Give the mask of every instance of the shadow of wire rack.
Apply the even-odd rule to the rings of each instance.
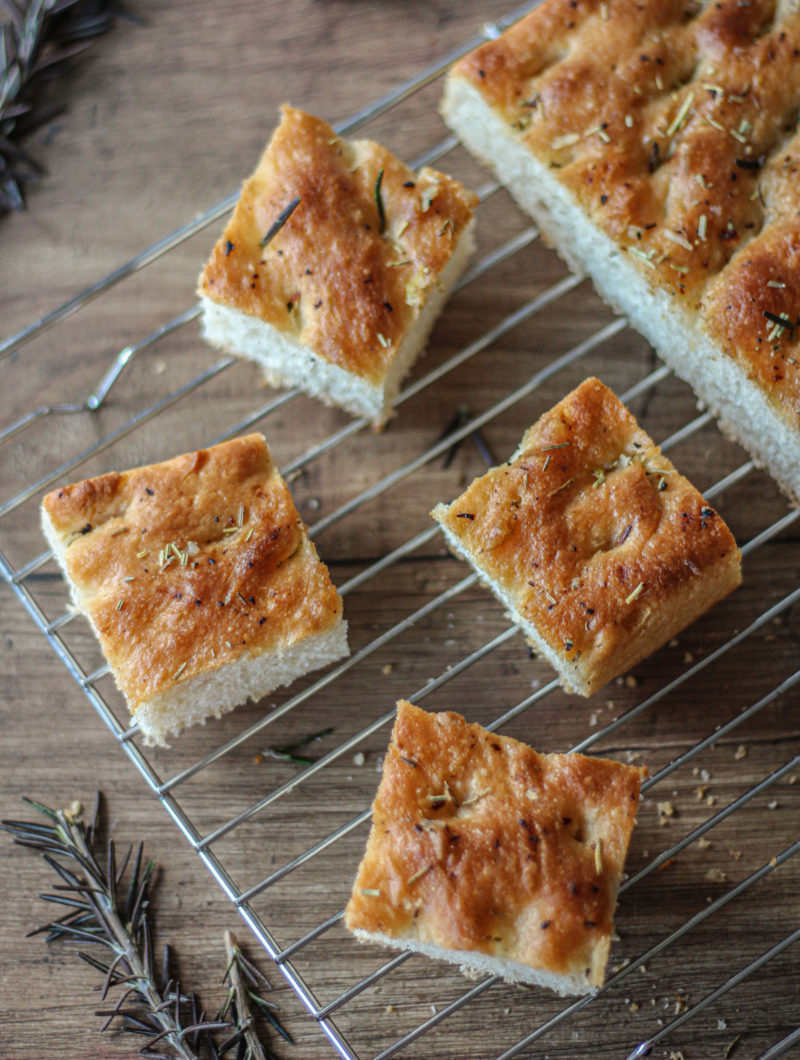
[[[798,650],[790,619],[800,600],[799,516],[737,447],[723,439],[684,386],[656,361],[644,342],[602,306],[583,277],[568,272],[501,190],[448,135],[413,164],[440,162],[479,189],[480,254],[454,295],[428,351],[397,400],[401,413],[381,436],[334,410],[319,415],[330,431],[281,467],[345,598],[354,654],[335,668],[299,682],[268,705],[246,707],[184,737],[173,751],[144,749],[85,625],[69,608],[59,579],[38,577],[55,566],[50,552],[35,553],[37,505],[45,490],[108,466],[108,451],[121,467],[129,438],[155,419],[191,412],[227,373],[243,373],[236,414],[207,445],[262,424],[273,450],[280,450],[284,410],[314,420],[308,400],[292,389],[253,407],[249,370],[231,358],[213,362],[152,402],[128,369],[142,355],[163,348],[198,315],[194,306],[120,352],[91,395],[82,402],[31,409],[0,433],[5,445],[72,416],[92,417],[122,391],[127,416],[54,467],[51,444],[23,487],[0,502],[2,575],[160,802],[342,1057],[487,1055],[475,1028],[491,1019],[500,1056],[547,1055],[638,1056],[688,1040],[695,1055],[779,1056],[800,1045],[796,943],[800,941],[798,791]],[[467,715],[551,751],[572,749],[644,760],[651,768],[617,917],[622,938],[614,947],[607,982],[595,996],[571,1001],[487,978],[468,986],[454,970],[417,957],[356,946],[341,929],[341,912],[363,844],[380,761],[398,696]],[[426,511],[496,459],[504,459],[532,420],[589,373],[602,376],[722,512],[744,547],[745,587],[631,675],[588,703],[566,697],[473,575],[447,556]],[[0,358],[63,321],[222,216],[236,201],[233,195],[53,312],[0,344]],[[344,135],[397,110],[440,77],[453,58],[478,44],[482,35],[338,127]],[[313,729],[318,721],[313,760],[304,765],[268,762],[275,787],[263,793],[265,765],[253,770],[253,753],[273,731],[282,745]],[[285,836],[299,816],[315,824],[289,840],[283,860],[269,861],[262,838],[274,828]],[[241,808],[219,820],[202,794],[223,782]],[[353,574],[352,541],[376,550]],[[375,598],[382,600],[384,626],[374,629]],[[453,1016],[471,1031],[453,1041]],[[345,702],[358,718],[338,727]],[[522,11],[483,29],[492,36]],[[491,304],[480,296],[491,282]],[[336,477],[347,465],[346,488]]]

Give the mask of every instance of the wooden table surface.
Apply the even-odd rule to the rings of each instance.
[[[68,107],[34,136],[29,147],[49,172],[30,193],[28,211],[0,221],[0,333],[13,334],[236,190],[257,159],[284,100],[338,123],[422,70],[508,10],[502,0],[236,2],[130,0],[139,22],[121,21],[54,88]],[[763,706],[655,785],[643,803],[628,865],[633,874],[800,751],[800,689],[790,683],[800,661],[799,609],[785,606],[737,646],[684,682],[685,673],[800,587],[800,541],[796,521],[746,556],[744,587],[621,681],[586,702],[552,691],[502,729],[546,751],[567,749],[676,680],[676,687],[594,745],[605,754],[646,763],[653,775],[754,703]],[[158,940],[174,944],[183,983],[197,988],[210,1010],[220,998],[224,928],[247,929],[7,585],[0,582],[0,629],[3,657],[0,815],[18,817],[23,794],[62,808],[103,790],[117,843],[142,838],[161,871],[154,912]],[[526,426],[588,374],[597,374],[621,394],[659,366],[644,341],[625,329],[549,379],[547,365],[612,318],[585,281],[407,402],[383,435],[363,431],[311,464],[292,481],[298,506],[310,525],[435,444],[462,404],[480,415],[539,372],[544,378],[505,412],[488,418],[481,435],[498,461],[510,454]],[[292,777],[299,767],[265,757],[264,748],[331,727],[318,753],[327,751],[509,628],[500,605],[473,583],[374,651],[332,684],[179,788],[181,804],[202,836]],[[619,1058],[799,926],[800,858],[782,864],[523,1053],[527,1056]],[[53,884],[40,857],[1,840],[0,1057],[19,1060],[133,1056],[136,1039],[98,1031],[97,975],[66,946],[24,936],[48,914],[36,895]],[[195,278],[219,228],[217,222],[0,362],[3,428],[35,408],[85,398],[119,352],[193,306]],[[793,769],[663,866],[633,885],[621,898],[613,969],[648,951],[799,839],[800,769]],[[1,445],[0,504],[218,362],[191,323],[137,355],[99,412],[47,416]],[[387,725],[214,845],[214,852],[244,890],[368,808],[389,730]],[[339,585],[429,526],[427,511],[486,467],[480,449],[468,439],[448,462],[439,457],[318,533],[317,545]],[[654,1048],[653,1056],[756,1058],[800,1024],[799,948],[794,945]],[[269,400],[251,366],[236,364],[66,475],[67,479],[159,459],[211,442]],[[567,275],[556,256],[536,241],[454,295],[413,378],[419,378]],[[361,1057],[378,1053],[466,990],[456,969],[413,958],[339,1009],[337,1025]],[[564,1003],[547,992],[498,986],[488,989],[402,1053],[413,1057],[495,1057],[562,1010]],[[467,575],[435,537],[346,596],[352,648],[358,651]],[[341,909],[364,842],[363,824],[253,901],[282,947]],[[516,634],[424,699],[431,709],[456,709],[487,723],[552,680]],[[383,963],[387,955],[354,945],[337,924],[295,957],[295,966],[324,1004]],[[301,397],[258,420],[282,467],[350,420]],[[443,137],[436,83],[364,129],[411,161]],[[172,777],[289,699],[295,688],[187,734],[168,752],[148,752],[160,777]],[[753,470],[714,499],[743,544],[789,511],[765,475]],[[746,457],[709,423],[675,446],[671,458],[703,489],[742,464]],[[630,401],[645,428],[660,441],[697,415],[688,389],[669,376]],[[295,1046],[279,1046],[282,1057],[332,1057],[333,1049],[276,969],[262,956]],[[0,549],[14,567],[43,551],[36,518],[40,491],[0,521]],[[484,254],[528,225],[502,191],[480,208],[480,253]],[[50,620],[64,611],[61,577],[50,562],[25,581]],[[102,662],[81,619],[66,626],[64,638],[89,673]],[[490,179],[458,149],[439,163],[480,188]],[[106,678],[98,683],[115,710],[119,704]]]

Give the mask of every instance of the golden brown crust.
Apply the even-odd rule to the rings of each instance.
[[[529,429],[511,463],[490,470],[447,507],[440,505],[433,513],[487,578],[575,676],[565,684],[588,694],[659,646],[740,582],[740,553],[724,521],[660,451],[617,397],[597,379],[588,379]]]
[[[328,361],[372,383],[381,383],[402,339],[470,221],[477,199],[455,180],[426,167],[417,175],[378,143],[342,140],[324,121],[284,105],[280,123],[252,176],[245,182],[238,205],[201,276],[199,294],[274,325]],[[260,243],[280,214],[296,198],[301,201],[274,239],[263,250]],[[381,231],[379,199],[385,214],[385,232]],[[379,172],[383,171],[379,196],[375,190]]]
[[[630,255],[650,285],[666,291],[760,387],[795,430],[800,412],[800,326],[777,331],[767,312],[796,324],[800,308],[800,138],[796,122],[800,99],[800,11],[785,3],[777,14],[774,0],[687,5],[683,0],[548,0],[495,41],[486,43],[457,64],[453,75],[473,83],[515,136],[562,181],[590,220]]]
[[[90,618],[118,684],[134,713],[139,704],[197,675],[214,672],[230,662],[291,645],[340,621],[343,604],[305,531],[288,490],[275,467],[262,435],[255,434],[124,473],[113,472],[53,491],[44,498],[43,511],[78,604]]]
[[[542,755],[518,741],[492,733],[454,713],[431,714],[401,700],[373,809],[372,830],[345,914],[348,929],[401,939],[410,937],[455,951],[469,951],[503,958],[561,976],[585,976],[590,985],[602,983],[617,892],[636,813],[643,769],[577,754]]]

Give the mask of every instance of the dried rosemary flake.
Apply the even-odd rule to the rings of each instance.
[[[570,441],[565,441],[565,442],[549,444],[541,447],[541,452],[547,452],[560,449],[565,448],[570,446]]]
[[[377,338],[380,344],[384,348],[388,348],[391,344],[389,340],[381,333],[377,333]]]
[[[173,680],[178,680],[180,676],[186,667],[188,662],[183,662],[176,670],[173,675]]]
[[[730,135],[734,137],[737,141],[743,144],[747,144],[747,140],[746,136],[737,130],[731,129],[729,131]]]
[[[223,528],[222,533],[225,535],[229,535],[237,532],[239,528],[237,525],[232,527],[227,527]]]
[[[571,477],[568,479],[558,487],[551,491],[548,496],[551,497],[565,489],[574,482],[574,477]]]
[[[148,554],[148,550],[142,550],[136,553],[136,557],[137,559],[141,559],[147,556]]]
[[[225,639],[224,643],[225,645],[228,649],[232,649],[232,645],[230,641]]]
[[[605,481],[606,477],[605,471],[601,467],[596,469],[592,469],[592,475],[594,476],[595,480],[591,488],[596,488]]]
[[[697,231],[698,238],[701,240],[705,240],[707,235],[707,214],[701,214],[698,220]]]
[[[670,241],[683,248],[690,251],[693,249],[692,245],[684,235],[678,232],[668,229],[664,229],[664,237]]]
[[[129,532],[130,528],[128,527],[122,527],[112,532],[110,535],[112,538]]]
[[[607,3],[600,3],[600,10],[601,18],[605,21],[609,21],[609,9]]]
[[[669,266],[672,270],[682,274],[688,274],[690,270],[688,266],[682,265],[677,265],[670,262]]]
[[[780,289],[784,289],[787,285],[785,283],[773,280],[767,281],[767,286]]]
[[[426,875],[433,868],[433,864],[429,862],[429,864],[415,873],[406,881],[406,885],[410,886]]]
[[[241,592],[237,590],[236,594],[240,599],[243,603],[247,604],[248,601],[246,599]]]
[[[602,846],[602,839],[598,838],[594,846],[594,852],[595,868],[598,875],[603,873]]]
[[[572,132],[556,137],[551,141],[550,146],[551,150],[557,151],[566,147],[572,146],[579,142],[580,136],[576,133]]]
[[[700,185],[700,186],[706,190],[710,189],[711,185],[702,173],[695,174],[695,179]]]
[[[253,535],[255,531],[255,527],[251,527],[248,531],[246,536],[245,539],[245,543],[249,542]]]
[[[129,583],[134,581],[135,580],[134,576],[126,576],[121,580],[125,583]]]
[[[407,258],[393,262],[387,263],[388,267],[392,267],[394,268],[406,266],[412,264],[412,260]]]
[[[726,132],[725,128],[718,122],[712,118],[707,115],[703,115],[703,119],[706,123],[720,132]]]
[[[546,471],[550,462],[551,458],[551,454],[547,454],[543,463],[542,470],[542,471]]]
[[[634,120],[632,115],[626,114],[624,120],[625,126],[628,128],[632,128],[634,124]]]
[[[643,590],[644,586],[644,582],[640,582],[636,587],[629,595],[626,599],[626,604],[629,604],[636,600]]]
[[[238,511],[237,524],[239,528],[243,525],[245,516],[245,508],[244,504],[241,504]]]
[[[124,599],[119,599],[117,602],[116,606],[116,610],[119,611],[124,607],[125,601]]]
[[[657,268],[651,259],[652,251],[647,253],[635,247],[628,247],[627,252],[640,260],[645,264],[652,269]]]
[[[671,137],[679,130],[686,120],[690,109],[694,100],[695,94],[692,90],[687,96],[672,122],[668,127],[666,131],[667,137]]]
[[[555,597],[547,590],[543,590],[545,596],[551,605],[556,605],[557,601]]]
[[[380,890],[376,888],[361,888],[360,891],[361,894],[367,896],[372,896],[376,897],[380,896]]]

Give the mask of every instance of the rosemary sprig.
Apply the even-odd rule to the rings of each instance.
[[[3,0],[0,12],[0,215],[24,208],[23,186],[41,177],[44,168],[20,146],[20,141],[63,109],[61,105],[47,105],[41,101],[41,86],[45,80],[54,78],[67,62],[89,46],[92,38],[107,31],[111,27],[115,13],[107,0]]]
[[[129,846],[120,861],[112,838],[102,845],[99,836],[102,801],[99,792],[89,824],[70,811],[56,811],[29,799],[22,799],[48,822],[3,820],[0,826],[12,835],[15,843],[40,851],[61,882],[39,897],[68,909],[65,915],[29,933],[44,934],[48,942],[59,939],[100,947],[102,956],[80,951],[78,956],[104,975],[99,997],[104,1002],[112,989],[123,988],[113,1005],[94,1014],[105,1018],[101,1032],[115,1022],[124,1030],[148,1038],[139,1054],[155,1060],[199,1060],[203,1057],[221,1058],[237,1047],[236,1056],[252,1060],[275,1060],[273,1053],[257,1040],[253,1012],[262,1013],[287,1041],[292,1040],[273,1015],[275,1007],[256,992],[270,984],[244,956],[232,936],[226,938],[231,983],[245,975],[250,986],[235,991],[214,1019],[207,1019],[193,992],[183,992],[180,982],[170,976],[170,950],[165,946],[160,969],[156,967],[149,914],[156,864],[143,858],[143,845]],[[227,1039],[219,1045],[215,1037],[224,1034]]]
[[[297,750],[301,750],[310,744],[332,733],[334,728],[330,727],[304,737],[294,742],[283,745],[273,745],[265,749],[265,753],[274,758],[299,764],[311,764],[317,759],[307,756],[294,754]]]
[[[263,1014],[278,1033],[290,1044],[293,1040],[274,1014],[278,1007],[260,996],[259,990],[272,989],[267,979],[244,955],[234,934],[230,931],[225,931],[225,944],[228,962],[223,982],[228,982],[228,996],[217,1014],[217,1020],[229,1019],[236,1028],[235,1034],[223,1044],[221,1055],[237,1045],[236,1060],[272,1060],[274,1054],[266,1052],[255,1030],[253,1010],[254,1004],[259,1013]]]

